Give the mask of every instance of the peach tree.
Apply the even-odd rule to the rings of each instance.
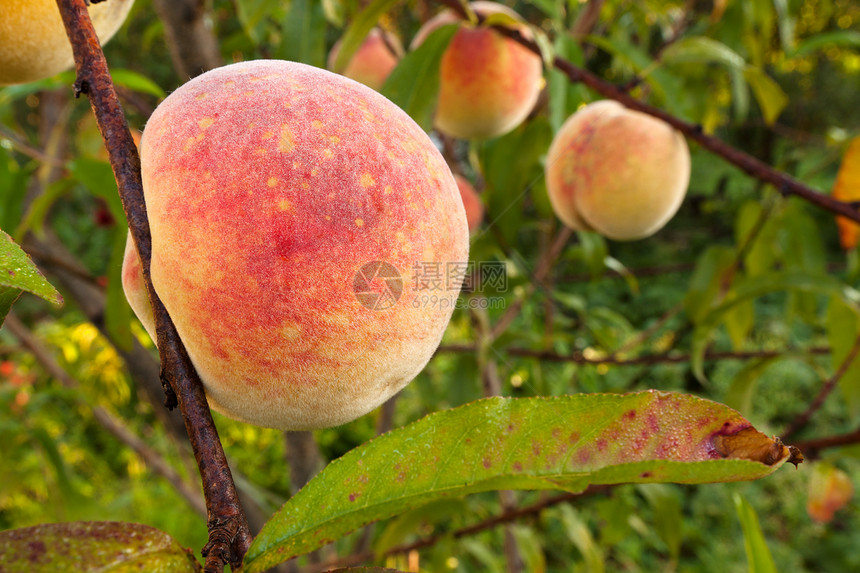
[[[794,569],[806,560],[848,570],[859,561],[842,530],[858,524],[850,504],[860,401],[860,298],[856,249],[859,146],[849,144],[856,111],[840,92],[818,91],[831,77],[857,80],[858,8],[837,2],[822,14],[813,2],[700,6],[677,2],[636,5],[620,1],[491,3],[370,1],[138,2],[111,45],[100,48],[97,11],[130,9],[122,0],[5,1],[0,30],[22,32],[0,47],[0,184],[0,399],[8,413],[0,429],[8,448],[0,493],[0,571],[140,569],[166,571],[318,571],[373,564],[405,570],[532,571],[724,567],[729,561],[758,570]],[[807,456],[811,472],[783,470]],[[61,69],[69,45],[76,70]],[[89,98],[89,113],[71,95]]]

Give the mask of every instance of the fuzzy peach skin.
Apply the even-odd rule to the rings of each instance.
[[[52,76],[73,66],[74,62],[71,47],[55,0],[0,0],[0,85],[32,82]],[[134,0],[111,0],[89,6],[89,13],[101,43],[105,44],[121,26],[132,6]]]
[[[651,116],[631,110],[612,100],[602,100],[586,106],[568,118],[554,138],[547,155],[545,172],[549,198],[556,214],[570,228],[578,230],[593,230],[613,240],[635,240],[650,236],[663,227],[674,215],[682,203],[689,184],[691,166],[689,149],[683,136],[667,124]]]
[[[480,198],[473,185],[465,178],[460,175],[455,174],[455,179],[457,183],[463,203],[470,233],[475,231],[480,225],[484,216],[484,206]]]
[[[386,80],[401,58],[403,53],[403,49],[398,37],[374,27],[368,35],[340,74],[364,84],[375,90],[380,91]],[[329,70],[335,71],[335,65],[340,49],[340,40],[333,47],[328,56],[327,66]]]
[[[465,213],[453,175],[427,135],[402,110],[368,87],[327,71],[292,62],[261,60],[230,65],[208,72],[186,83],[162,102],[146,124],[141,147],[143,184],[152,236],[151,277],[203,381],[211,407],[230,417],[261,426],[283,429],[314,429],[346,423],[372,410],[403,387],[422,370],[441,340],[460,288],[454,279],[436,288],[423,269],[449,269],[467,261],[469,240]],[[369,285],[360,286],[359,270],[371,261],[385,261],[398,270],[402,291],[393,306],[370,304],[355,291],[389,292],[397,296],[397,277],[368,275]],[[140,303],[140,286],[127,256],[123,282],[130,302],[151,333],[155,330]]]
[[[438,104],[435,117],[435,126],[442,132],[454,137],[466,139],[487,139],[506,134],[524,121],[535,105],[543,85],[541,58],[523,46],[487,27],[476,27],[460,20],[453,12],[446,10],[430,20],[421,28],[411,44],[413,49],[420,45],[432,31],[443,25],[459,22],[461,27],[455,34],[443,55],[440,67],[440,84]],[[479,1],[469,4],[475,12],[485,17],[497,13],[502,13],[521,21],[517,14],[505,6],[492,2]],[[530,31],[524,25],[521,30],[526,37],[531,37]]]

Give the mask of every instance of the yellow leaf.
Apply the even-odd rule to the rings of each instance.
[[[851,141],[842,161],[832,193],[833,198],[847,202],[860,201],[860,135]],[[841,246],[846,250],[854,249],[860,239],[860,225],[842,216],[836,216],[836,222],[838,227]]]

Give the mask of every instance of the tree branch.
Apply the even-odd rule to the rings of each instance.
[[[837,370],[823,386],[814,400],[805,411],[796,418],[781,435],[782,438],[787,438],[793,435],[807,424],[816,411],[820,409],[826,399],[833,390],[852,364],[860,351],[860,335],[859,333],[845,359],[840,364]]]
[[[235,570],[239,567],[251,541],[248,524],[239,502],[235,486],[206,399],[202,384],[194,369],[171,320],[152,286],[150,273],[151,243],[142,187],[139,157],[109,74],[107,65],[89,16],[84,0],[57,0],[74,53],[77,73],[74,92],[88,95],[109,155],[132,236],[141,259],[144,278],[155,317],[162,368],[162,381],[168,396],[168,408],[178,402],[201,475],[208,512],[209,541],[202,552],[206,559],[205,572],[220,572],[227,563]]]

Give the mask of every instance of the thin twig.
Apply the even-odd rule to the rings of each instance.
[[[860,443],[860,427],[858,429],[848,433],[796,442],[795,446],[803,452],[805,458],[811,459],[817,456],[821,450],[837,447],[852,445]]]
[[[151,240],[142,187],[139,156],[110,77],[105,59],[94,30],[84,0],[57,0],[75,57],[77,75],[75,93],[88,95],[109,155],[132,236],[141,259],[144,280],[155,316],[163,382],[168,398],[168,408],[178,403],[200,471],[208,513],[209,541],[201,552],[206,558],[205,572],[220,573],[227,563],[235,570],[239,567],[251,541],[247,520],[241,507],[233,480],[206,399],[202,384],[163,305],[153,289],[150,274]]]
[[[550,362],[568,362],[586,365],[610,365],[625,366],[648,365],[667,363],[683,363],[690,362],[692,358],[689,354],[668,354],[650,355],[625,359],[614,356],[602,358],[588,358],[581,352],[566,354],[549,351],[534,350],[525,348],[512,347],[499,350],[507,355],[528,358],[534,358]],[[704,355],[704,361],[741,360],[778,357],[785,355],[795,356],[797,351],[787,349],[782,351],[713,352],[709,352]],[[437,353],[451,352],[462,353],[473,353],[476,349],[475,344],[450,344],[438,346]],[[813,347],[802,351],[811,355],[822,355],[831,352],[830,348],[824,347]]]
[[[490,339],[495,340],[504,333],[517,317],[526,299],[533,293],[534,289],[544,281],[573,233],[570,228],[564,227],[558,234],[549,249],[545,252],[535,268],[530,285],[526,292],[512,303],[492,328]]]
[[[814,400],[802,414],[801,414],[780,434],[782,438],[787,438],[793,435],[807,424],[816,411],[818,411],[852,364],[860,351],[860,334],[858,334],[848,354],[840,364],[837,370],[823,386]]]

